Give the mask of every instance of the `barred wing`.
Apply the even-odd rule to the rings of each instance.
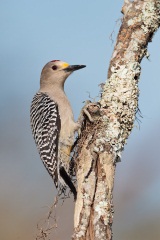
[[[45,93],[38,92],[34,97],[32,101],[30,114],[31,122],[31,127],[34,138],[42,161],[44,165],[53,179],[56,186],[57,188],[58,184],[57,164],[58,158],[58,143],[61,125],[59,113],[58,109],[58,105]]]

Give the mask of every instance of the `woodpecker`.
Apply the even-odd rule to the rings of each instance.
[[[31,125],[32,133],[40,155],[40,157],[49,174],[53,178],[56,188],[60,185],[64,186],[68,185],[73,194],[76,200],[76,190],[74,184],[73,184],[69,175],[70,155],[72,147],[74,143],[74,138],[75,132],[79,130],[81,126],[79,122],[75,122],[71,106],[69,101],[64,91],[64,84],[68,76],[76,70],[86,67],[85,65],[69,65],[68,63],[58,60],[54,60],[47,63],[43,68],[41,73],[40,82],[40,88],[33,98],[31,105],[30,114]]]

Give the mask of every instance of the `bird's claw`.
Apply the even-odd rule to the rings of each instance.
[[[85,103],[85,104],[81,111],[77,122],[80,126],[77,130],[78,131],[78,135],[80,138],[82,126],[85,118],[86,115],[87,117],[92,124],[94,121],[94,120],[90,113],[93,113],[94,114],[98,112],[100,107],[97,103],[93,103],[88,100]]]

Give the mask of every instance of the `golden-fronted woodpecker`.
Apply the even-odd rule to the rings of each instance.
[[[76,199],[76,191],[75,187],[70,178],[69,173],[70,152],[74,143],[74,136],[75,132],[80,128],[80,124],[74,120],[72,109],[69,101],[64,91],[64,84],[67,77],[74,71],[86,67],[85,65],[69,65],[68,63],[58,60],[54,60],[47,63],[42,70],[40,80],[40,89],[35,95],[32,101],[30,113],[31,127],[34,139],[38,149],[41,159],[44,165],[53,179],[56,187],[58,187],[58,182],[60,182],[63,186],[68,185],[70,189],[73,193]]]

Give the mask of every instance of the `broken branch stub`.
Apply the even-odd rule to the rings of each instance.
[[[94,121],[90,123],[89,119],[85,119],[84,129],[76,147],[77,151],[77,155],[75,160],[77,165],[77,189],[78,193],[75,207],[74,230],[73,240],[112,240],[113,206],[113,196],[112,196],[116,163],[120,157],[127,139],[133,129],[138,105],[138,98],[139,94],[138,83],[141,70],[140,64],[142,59],[147,54],[147,46],[160,24],[160,0],[136,0],[134,1],[125,1],[122,10],[124,15],[110,63],[108,74],[108,79],[103,89],[102,97],[99,102],[100,106],[94,117],[94,113],[93,109],[97,107],[92,105],[88,109]]]

